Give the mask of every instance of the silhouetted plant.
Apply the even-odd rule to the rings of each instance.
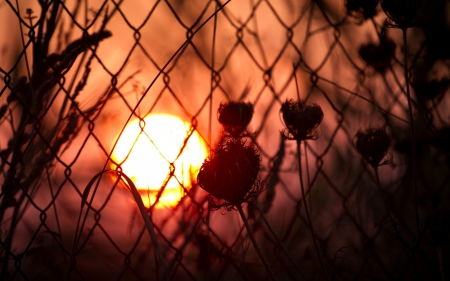
[[[267,261],[263,255],[255,239],[250,226],[241,206],[243,203],[248,202],[251,198],[256,197],[264,190],[264,182],[261,182],[258,175],[261,163],[261,157],[256,147],[252,144],[247,144],[244,140],[237,138],[231,138],[224,144],[219,144],[219,147],[211,152],[211,156],[203,163],[197,178],[198,183],[201,188],[208,192],[211,199],[212,207],[217,209],[223,206],[228,210],[237,209],[245,225],[251,241],[271,279],[275,280],[274,275]]]
[[[421,9],[424,1],[422,0],[381,0],[381,7],[388,17],[391,25],[399,28],[403,30],[411,27],[417,26]]]
[[[236,138],[240,136],[245,130],[252,118],[254,110],[252,104],[243,102],[235,101],[231,101],[226,103],[221,103],[221,104],[218,110],[218,118],[219,122],[223,125],[225,130],[232,136]]]
[[[379,167],[382,165],[391,163],[390,156],[386,157],[390,149],[391,143],[391,135],[381,126],[371,126],[367,128],[359,130],[355,135],[354,142],[355,147],[368,164],[372,166],[375,176],[375,182],[380,194],[392,225],[392,231],[388,231],[396,240],[400,241],[402,245],[409,254],[414,267],[415,274],[417,277],[417,263],[413,251],[413,247],[409,246],[407,242],[402,237],[398,228],[397,223],[393,214],[389,203],[381,184],[379,173]]]
[[[212,200],[213,208],[227,207],[230,211],[234,206],[239,206],[260,194],[265,188],[264,182],[260,180],[258,175],[261,163],[261,157],[257,148],[252,144],[240,139],[233,138],[228,140],[225,144],[220,144],[218,148],[213,150],[210,157],[203,163],[197,177],[198,184],[203,189],[208,192]]]
[[[415,142],[416,135],[415,130],[412,101],[410,90],[410,80],[408,58],[408,47],[407,32],[408,28],[418,26],[419,20],[419,15],[421,11],[424,0],[381,0],[381,6],[388,18],[388,22],[391,27],[401,28],[403,40],[403,63],[405,84],[405,88],[408,104],[408,110],[410,126],[411,144],[412,173],[414,188],[415,205],[414,207],[415,211],[416,231],[418,237],[420,234],[419,215],[418,210],[417,163],[416,146]]]
[[[0,44],[0,186],[0,279],[63,279],[57,267],[70,278],[142,279],[201,280],[261,280],[274,279],[273,266],[279,280],[359,280],[364,278],[385,280],[438,279],[436,248],[443,281],[445,254],[450,242],[448,200],[450,156],[450,130],[447,111],[449,41],[447,1],[399,0],[364,0],[348,0],[330,5],[322,1],[261,1],[254,1],[242,11],[243,1],[216,1],[211,8],[211,1],[158,1],[155,5],[142,1],[101,1],[88,4],[78,0],[74,3],[63,1],[40,1],[30,9],[15,1],[0,2],[0,12],[10,31]],[[196,182],[186,187],[174,173],[175,167],[171,162],[167,181],[179,182],[185,196],[176,206],[162,210],[145,209],[142,201],[138,206],[150,236],[141,231],[136,209],[123,200],[109,178],[86,184],[87,176],[111,155],[108,150],[110,123],[115,131],[124,124],[123,115],[138,117],[156,111],[168,111],[191,120],[191,130],[197,130],[210,147],[217,137],[215,119],[223,126],[220,143],[205,162]],[[327,110],[326,126],[320,129],[324,114],[318,105],[301,100],[287,100],[279,113],[273,108],[290,93],[293,77],[301,79],[299,84]],[[238,211],[247,230],[235,228],[234,213],[223,216],[210,215],[211,208],[231,212]],[[380,116],[385,118],[386,125],[361,129],[353,139],[348,133]],[[248,90],[238,97],[230,95],[244,82],[252,86],[252,103],[237,101],[247,99]],[[278,130],[273,131],[276,112],[283,117],[283,136],[277,148]],[[395,140],[395,151],[404,154],[390,169],[390,139]],[[252,261],[253,254],[248,238],[252,242],[267,272]],[[362,171],[348,150],[356,149],[367,170]],[[256,110],[258,114],[257,130],[250,135],[248,127]],[[380,220],[388,237],[371,228],[372,221]],[[125,241],[120,231],[128,213],[130,217]],[[367,179],[372,179],[383,199],[369,190]],[[404,41],[397,40],[398,32],[387,33],[387,27],[401,28]],[[81,219],[74,230],[73,221],[82,199]],[[291,179],[298,166],[301,193]],[[215,114],[210,108],[223,96],[227,97]],[[411,225],[414,214],[412,204],[415,208],[417,235]],[[306,141],[318,139],[323,129],[324,138],[313,145]],[[293,60],[295,64],[294,73],[284,66]],[[285,138],[297,141],[294,152]],[[198,192],[201,186],[210,193],[206,198]],[[408,36],[406,32],[409,27],[420,27]],[[287,39],[273,40],[273,34],[280,34]],[[140,203],[139,190],[134,190],[135,201]],[[404,116],[407,99],[410,119]],[[379,40],[359,42],[377,35]],[[389,19],[382,24],[383,9]],[[294,154],[298,163],[289,163]],[[169,23],[171,34],[164,34]],[[257,244],[252,232],[258,231]]]
[[[2,134],[9,139],[6,146],[1,146],[0,157],[1,184],[0,201],[0,222],[5,231],[1,234],[0,264],[0,279],[5,280],[8,275],[7,268],[15,258],[14,240],[18,237],[16,230],[36,195],[44,186],[45,178],[49,180],[56,163],[61,162],[59,156],[67,149],[86,123],[91,122],[91,118],[99,113],[111,96],[111,91],[95,97],[91,109],[81,109],[79,96],[89,79],[91,67],[98,46],[103,40],[112,36],[111,32],[105,29],[103,24],[96,33],[86,29],[82,36],[68,44],[54,36],[61,20],[60,16],[63,9],[60,1],[46,3],[40,1],[41,11],[36,17],[32,9],[27,8],[25,17],[19,21],[22,34],[22,24],[29,29],[28,38],[22,36],[23,50],[11,70],[4,71],[2,64],[0,71],[5,86],[0,92],[6,102],[0,109],[0,125],[10,123],[12,135],[7,134],[2,125]],[[59,52],[53,51],[50,46],[59,39]],[[70,81],[66,75],[71,71],[75,72],[74,78]],[[96,18],[100,18],[103,10],[99,9]],[[78,66],[73,67],[78,60],[82,60]],[[25,55],[25,64],[20,63]],[[42,222],[46,221],[43,212]],[[63,100],[62,104],[54,100]]]
[[[356,149],[361,155],[366,162],[371,165],[374,170],[375,176],[375,181],[383,200],[386,209],[388,213],[395,230],[395,235],[398,235],[398,231],[395,223],[394,218],[390,210],[391,208],[384,195],[379,177],[378,169],[380,165],[391,163],[391,159],[387,158],[384,162],[380,162],[386,157],[390,148],[391,142],[390,136],[385,129],[381,126],[372,126],[365,129],[361,129],[355,134],[354,139],[354,145]]]
[[[306,194],[303,182],[301,155],[301,141],[314,140],[318,138],[317,129],[324,117],[323,112],[320,106],[316,104],[306,104],[306,100],[302,100],[300,99],[296,101],[289,99],[284,102],[281,107],[281,111],[284,123],[286,127],[282,132],[287,139],[296,140],[297,144],[297,156],[299,173],[299,178],[302,195],[302,199],[311,233],[313,240],[316,253],[318,257],[323,276],[327,280],[328,278],[324,267],[316,240],[316,236],[313,225],[306,202]]]
[[[284,123],[286,127],[283,132],[284,136],[288,139],[293,140],[302,141],[310,139],[317,139],[318,135],[316,130],[319,125],[323,119],[323,113],[321,107],[316,104],[307,105],[305,100],[300,100],[296,101],[292,100],[286,100],[282,105],[281,110]]]
[[[376,168],[382,164],[390,163],[389,159],[382,163],[381,162],[385,157],[389,150],[391,141],[390,136],[383,127],[379,126],[372,126],[364,130],[360,130],[356,133],[355,138],[354,144],[356,149],[367,162],[374,168]]]

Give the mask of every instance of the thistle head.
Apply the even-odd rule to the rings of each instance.
[[[359,130],[356,134],[354,138],[354,144],[356,149],[361,155],[372,167],[377,168],[380,164],[381,160],[385,157],[389,150],[391,141],[390,136],[383,127],[379,126],[373,126],[375,127],[370,127],[364,130]]]
[[[316,104],[307,105],[305,100],[300,100],[296,101],[288,99],[282,104],[281,111],[284,123],[286,128],[283,132],[284,136],[288,139],[300,141],[311,139],[317,139],[316,129],[323,120],[323,112],[320,106]]]
[[[197,177],[197,181],[200,187],[209,193],[213,203],[213,207],[217,209],[223,206],[231,210],[235,206],[239,206],[248,201],[253,197],[258,196],[264,189],[264,184],[259,179],[259,171],[261,164],[261,157],[257,148],[252,144],[237,138],[231,138],[224,144],[220,144],[203,163]]]
[[[345,2],[345,6],[348,15],[360,20],[362,22],[361,23],[366,20],[373,17],[378,13],[378,9],[377,9],[379,2],[379,0],[346,0]]]
[[[412,27],[417,26],[418,16],[422,7],[424,0],[381,0],[381,7],[386,14],[392,26],[397,27],[403,30]]]
[[[226,103],[221,103],[221,104],[218,110],[218,118],[219,122],[223,125],[225,130],[231,135],[236,138],[240,136],[245,130],[252,118],[254,110],[252,104],[243,102],[235,101],[231,101]]]

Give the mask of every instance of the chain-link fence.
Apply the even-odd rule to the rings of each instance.
[[[412,280],[446,280],[448,276],[450,207],[450,137],[448,107],[450,28],[447,0],[429,2],[385,0],[382,9],[378,1],[277,1],[273,0],[191,1],[43,1],[5,1],[0,1],[0,130],[1,183],[0,208],[0,280]],[[218,120],[218,110],[232,100],[252,103],[253,119],[239,138],[257,146],[262,157],[259,175],[265,191],[243,205],[243,218],[236,203],[215,210],[213,201],[197,183],[197,173],[176,165],[191,138],[199,137],[214,154],[231,139]],[[132,161],[131,148],[138,149],[136,137],[121,160],[113,158],[117,137],[125,138],[126,124],[139,124],[139,134],[162,155],[162,143],[172,141],[152,134],[155,122],[168,126],[167,120],[151,121],[143,117],[161,114],[176,116],[188,124],[173,158],[163,155],[164,161],[154,165],[141,146],[135,168],[125,169],[125,163]],[[173,181],[184,196],[173,206],[150,205],[162,198],[162,192],[154,191],[145,209],[138,207],[139,195],[148,202],[150,190],[134,191],[138,179],[133,170],[141,170],[152,177],[163,174],[162,191]],[[289,131],[288,113],[279,111],[287,100],[300,111],[315,103],[323,111],[323,121],[302,137]],[[310,115],[301,115],[299,127],[310,122]],[[249,116],[238,110],[238,122]],[[233,179],[241,166],[228,173]]]

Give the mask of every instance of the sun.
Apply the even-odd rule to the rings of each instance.
[[[191,124],[182,120],[178,117],[166,114],[151,114],[141,120],[137,119],[129,123],[119,138],[111,158],[121,166],[123,172],[131,178],[139,191],[144,204],[147,208],[154,204],[159,190],[166,182],[166,186],[155,208],[174,207],[185,194],[183,187],[189,189],[195,181],[199,170],[208,153],[207,146],[197,131],[193,130]],[[112,164],[113,170],[118,166]]]

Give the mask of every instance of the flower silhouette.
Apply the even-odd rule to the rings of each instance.
[[[231,134],[235,138],[239,137],[244,131],[250,122],[252,118],[254,110],[252,104],[243,102],[233,101],[225,103],[221,103],[221,104],[218,110],[218,119],[220,123],[224,126],[225,130]]]
[[[381,6],[384,11],[391,22],[391,26],[392,25],[406,31],[407,28],[417,26],[418,20],[418,16],[422,7],[424,0],[381,0]]]
[[[209,193],[212,199],[213,208],[217,209],[223,206],[231,210],[235,206],[239,206],[254,197],[259,195],[264,189],[264,183],[260,180],[258,175],[261,163],[261,157],[256,147],[252,144],[248,144],[242,139],[233,138],[228,140],[225,144],[220,144],[219,147],[211,152],[211,156],[204,161],[197,177],[197,181],[200,187]]]
[[[284,123],[286,128],[283,132],[284,136],[288,139],[300,141],[317,138],[316,129],[322,121],[324,116],[322,110],[320,106],[316,104],[307,105],[305,100],[300,100],[296,101],[290,100],[286,100],[282,105],[281,110]]]
[[[383,127],[379,126],[368,127],[366,130],[360,130],[356,133],[354,145],[357,150],[362,156],[372,167],[377,168],[380,164],[381,160],[385,157],[390,147],[391,139],[390,141],[390,136]],[[388,161],[384,162],[387,163]]]

